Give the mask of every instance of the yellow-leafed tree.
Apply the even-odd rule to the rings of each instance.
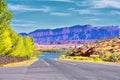
[[[12,15],[11,11],[8,10],[7,5],[5,1],[6,0],[0,0],[0,55],[7,55],[16,56],[23,57],[27,56],[30,57],[35,55],[33,54],[34,48],[34,42],[32,38],[30,37],[23,37],[15,32],[15,31],[11,29],[10,25],[10,21],[12,17]]]

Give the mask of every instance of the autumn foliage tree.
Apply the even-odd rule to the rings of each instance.
[[[27,36],[25,37],[23,37],[15,32],[15,31],[11,29],[10,24],[10,23],[12,16],[12,12],[8,10],[7,5],[5,1],[6,0],[0,0],[0,55],[6,55],[17,56],[24,57],[28,56],[29,57],[34,56],[33,52],[34,50],[34,42],[32,38]]]

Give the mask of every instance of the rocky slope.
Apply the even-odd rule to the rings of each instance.
[[[119,36],[120,34],[120,27],[118,26],[108,26],[104,27],[98,26],[95,27],[91,25],[82,25],[84,26],[78,25],[74,25],[76,26],[62,28],[52,29],[39,29],[29,33],[28,35],[34,38],[35,42],[38,43],[54,43],[54,41],[59,41],[70,40],[68,41],[73,40],[89,40],[100,39],[113,36]]]
[[[69,55],[71,56],[85,56],[90,57],[92,55],[97,55],[103,59],[104,60],[111,60],[115,59],[113,60],[117,59],[120,60],[120,36],[116,37],[112,37],[103,39],[97,40],[96,41],[85,44],[81,47],[77,48],[75,51],[74,50],[72,54]]]

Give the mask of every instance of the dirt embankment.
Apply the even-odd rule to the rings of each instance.
[[[0,66],[2,66],[9,63],[18,62],[26,60],[29,60],[31,58],[27,57],[16,57],[5,55],[0,55]]]

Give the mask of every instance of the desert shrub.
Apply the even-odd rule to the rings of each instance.
[[[73,52],[77,52],[77,47],[76,46],[73,48]]]
[[[113,62],[118,62],[120,57],[120,55],[119,54],[107,52],[107,53],[102,56],[101,55],[101,59],[104,61]]]
[[[115,53],[112,53],[110,56],[108,61],[113,62],[118,62],[119,60],[120,55]]]
[[[65,53],[67,55],[69,55],[73,53],[73,49],[71,47],[67,49]]]
[[[42,55],[42,52],[36,50],[33,52],[34,56],[38,56]]]
[[[99,58],[99,55],[90,55],[91,58]]]
[[[66,57],[66,55],[63,55],[59,56],[59,59],[65,59]]]
[[[99,55],[91,55],[89,56],[95,60],[93,61],[102,61],[102,60]]]
[[[103,61],[109,61],[109,59],[111,55],[111,53],[107,53],[102,56],[101,57]]]
[[[102,50],[98,50],[97,52],[97,56],[98,54],[101,58],[105,53],[106,52]]]

